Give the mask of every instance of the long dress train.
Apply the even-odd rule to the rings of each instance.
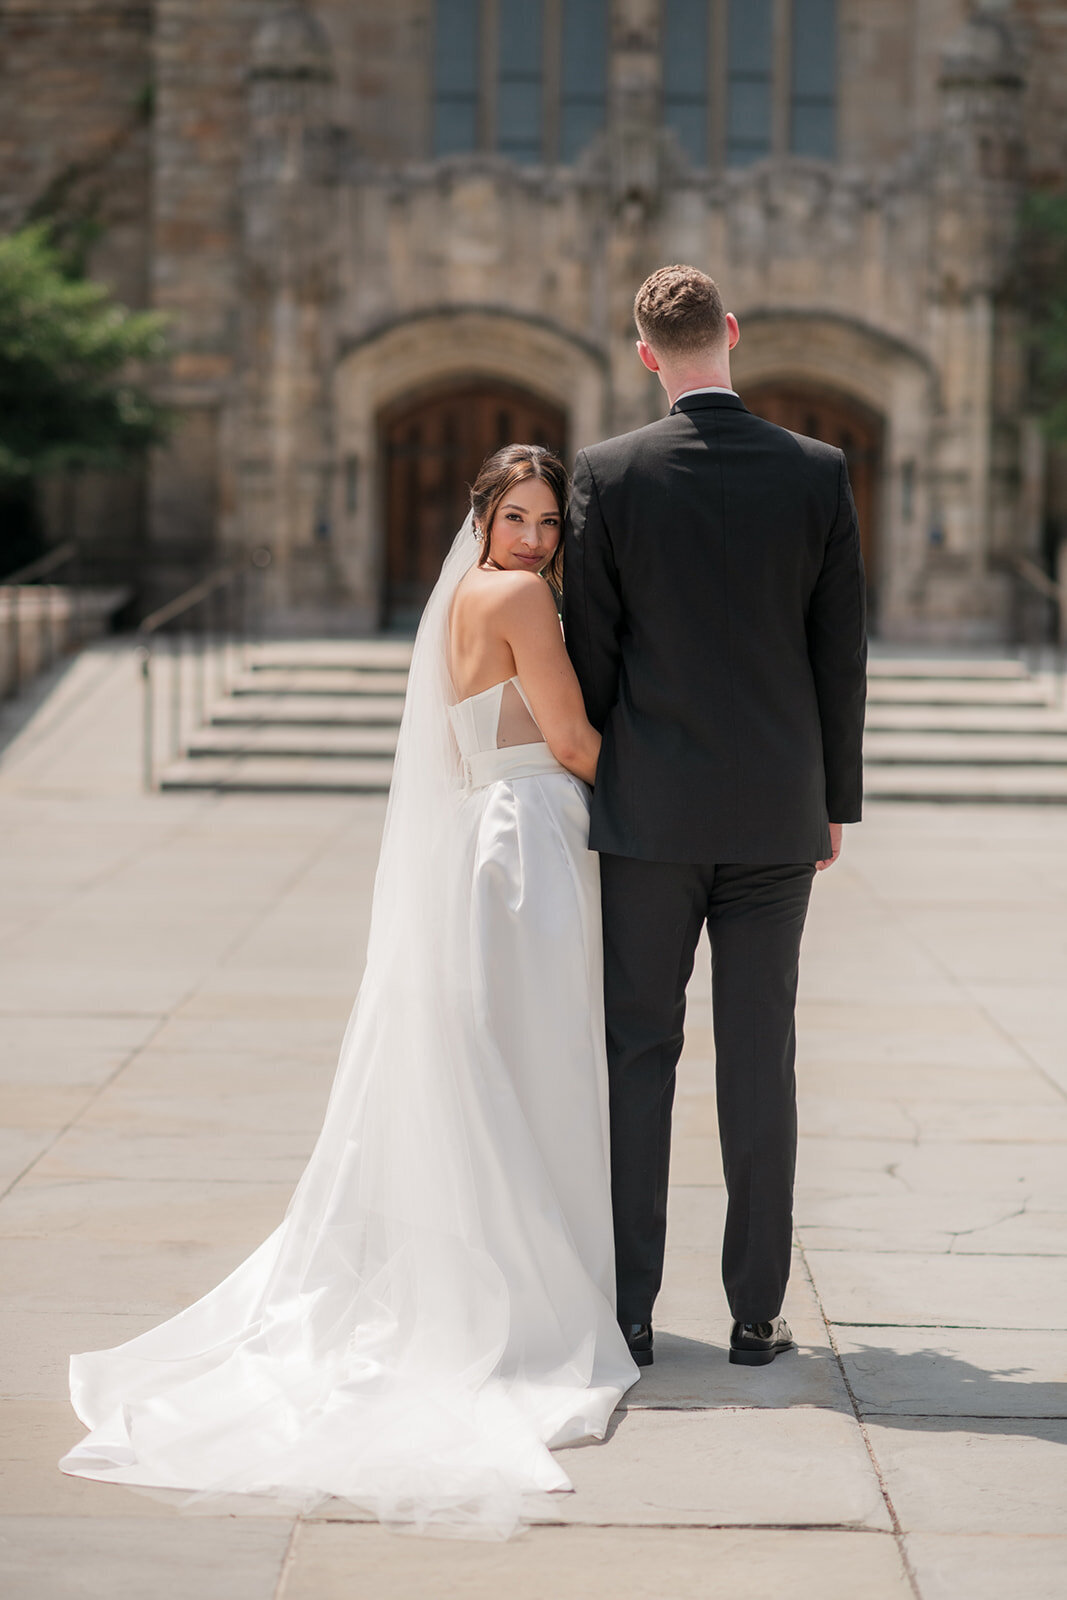
[[[280,1226],[216,1288],[174,1317],[117,1348],[70,1357],[71,1401],[90,1433],[60,1461],[65,1472],[105,1481],[184,1490],[190,1507],[240,1494],[305,1512],[334,1495],[390,1524],[428,1531],[503,1538],[521,1524],[527,1494],[571,1487],[553,1448],[604,1435],[613,1408],[638,1375],[615,1320],[597,858],[588,852],[588,790],[551,758],[515,680],[457,704],[447,669],[447,618],[453,591],[477,553],[468,520],[456,541],[419,627],[375,887],[367,965],[344,1039],[322,1130]],[[499,747],[507,719],[527,723],[525,742]]]

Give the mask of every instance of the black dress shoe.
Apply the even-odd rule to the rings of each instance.
[[[734,1322],[731,1333],[729,1363],[755,1366],[768,1364],[784,1351],[795,1348],[789,1327],[783,1318],[779,1317],[770,1321],[751,1323]]]
[[[633,1360],[639,1368],[653,1365],[653,1331],[651,1323],[620,1324]]]

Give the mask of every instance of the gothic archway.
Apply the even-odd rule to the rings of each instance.
[[[914,587],[928,560],[927,531],[937,513],[931,501],[930,451],[942,405],[937,371],[927,351],[877,327],[834,313],[741,307],[741,337],[731,365],[736,388],[752,410],[759,410],[764,398],[786,391],[806,404],[774,411],[773,419],[808,432],[813,399],[816,424],[830,442],[838,442],[838,430],[856,424],[852,450],[871,451],[866,475],[869,504],[858,507],[866,531],[872,623],[889,637],[907,628],[914,615]],[[826,414],[828,401],[846,409],[848,416]]]
[[[567,418],[562,409],[521,387],[490,378],[471,377],[411,395],[384,409],[380,417],[386,526],[383,619],[387,626],[414,626],[438,574],[444,556],[469,506],[469,490],[485,457],[509,441],[539,444],[563,454],[566,446]]]
[[[333,487],[338,556],[347,586],[365,607],[369,626],[380,626],[388,581],[389,499],[386,431],[418,401],[473,385],[480,392],[505,389],[528,405],[547,407],[558,429],[560,416],[566,418],[565,437],[554,436],[569,461],[576,450],[605,436],[608,392],[607,360],[594,346],[541,320],[487,308],[459,307],[406,317],[365,335],[348,347],[338,364],[335,381],[336,453],[339,467]],[[516,413],[509,422],[509,436],[517,438],[522,417]],[[496,429],[488,429],[489,449],[496,444]],[[463,515],[462,502],[447,515]]]

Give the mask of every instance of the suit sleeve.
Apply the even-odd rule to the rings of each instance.
[[[590,722],[601,732],[617,697],[620,653],[619,642],[622,623],[622,604],[617,570],[592,471],[583,450],[577,457],[571,498],[566,522],[563,591],[563,614],[566,643],[581,688]]]
[[[808,647],[821,722],[828,816],[833,823],[858,822],[862,808],[862,745],[866,691],[866,617],[865,584],[857,515],[843,454],[840,458],[836,512],[826,544],[823,563],[810,601],[808,617]]]

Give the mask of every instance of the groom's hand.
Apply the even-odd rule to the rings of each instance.
[[[843,836],[843,825],[839,823],[830,823],[829,828],[832,851],[830,859],[821,860],[816,863],[816,870],[821,871],[832,866],[839,856],[841,852]]]

